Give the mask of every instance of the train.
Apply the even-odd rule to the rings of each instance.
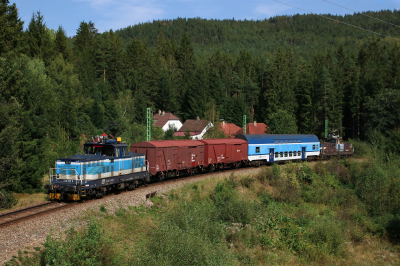
[[[153,181],[161,181],[167,178],[171,178],[246,166],[259,166],[267,164],[282,163],[289,161],[319,160],[334,157],[348,157],[354,155],[354,147],[349,143],[343,143],[340,138],[334,138],[328,141],[320,142],[317,136],[309,134],[238,134],[235,138],[191,140],[157,140],[134,143],[130,147],[119,138],[115,139],[105,139],[84,144],[83,153],[56,160],[55,167],[49,170],[49,183],[44,186],[52,200],[71,201],[77,201],[93,197],[101,197],[110,191],[129,189],[133,189]]]

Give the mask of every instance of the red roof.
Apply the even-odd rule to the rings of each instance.
[[[174,136],[179,136],[184,137],[186,132],[178,132],[180,131],[176,132],[175,131]],[[202,132],[189,132],[190,134],[190,136],[198,135]]]
[[[166,114],[162,115],[157,114],[153,116],[153,119],[157,121],[155,122],[154,126],[157,127],[162,127],[170,120],[179,120],[180,122],[180,119],[171,113],[164,113]]]
[[[226,136],[229,138],[230,137],[234,137],[239,130],[240,130],[240,127],[232,123],[225,123],[221,124],[221,129],[225,135]]]
[[[104,134],[100,135],[100,137],[106,137],[108,135],[106,133],[102,133]],[[115,137],[111,135],[110,135],[113,139]]]
[[[246,134],[266,134],[269,128],[266,124],[262,123],[259,123],[255,122],[253,123],[248,123],[246,126]],[[243,128],[239,128],[241,129],[235,134],[243,134]]]

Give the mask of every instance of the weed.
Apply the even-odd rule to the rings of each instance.
[[[245,187],[248,188],[255,182],[255,179],[248,177],[250,176],[246,176],[241,179],[240,180],[240,184]]]
[[[104,213],[108,212],[107,211],[107,210],[104,205],[101,205],[100,207],[100,211]]]

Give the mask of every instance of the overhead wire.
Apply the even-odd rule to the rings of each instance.
[[[400,27],[400,26],[397,25],[380,19],[373,17],[364,13],[361,13],[359,14],[366,16],[373,19],[383,22],[396,27]],[[340,5],[326,0],[322,0],[326,2],[337,6],[354,12],[357,13],[359,13],[358,11],[353,10]]]
[[[399,39],[386,35],[376,32],[359,27],[351,24],[340,21],[336,19],[331,18],[323,15],[317,14],[312,12],[295,6],[282,2],[278,0],[274,0],[272,1],[278,2],[285,5],[301,10],[311,14],[319,16],[333,21],[336,22],[356,28],[362,30],[375,34],[382,36],[398,41],[400,41],[400,39]]]

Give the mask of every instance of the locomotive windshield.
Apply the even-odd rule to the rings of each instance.
[[[85,145],[84,148],[84,154],[91,155],[98,155],[116,157],[122,157],[129,156],[129,152],[127,148],[125,147],[117,147],[105,145]]]
[[[85,145],[84,148],[84,154],[93,154],[107,156],[114,156],[115,154],[114,147],[112,146],[91,145]]]

